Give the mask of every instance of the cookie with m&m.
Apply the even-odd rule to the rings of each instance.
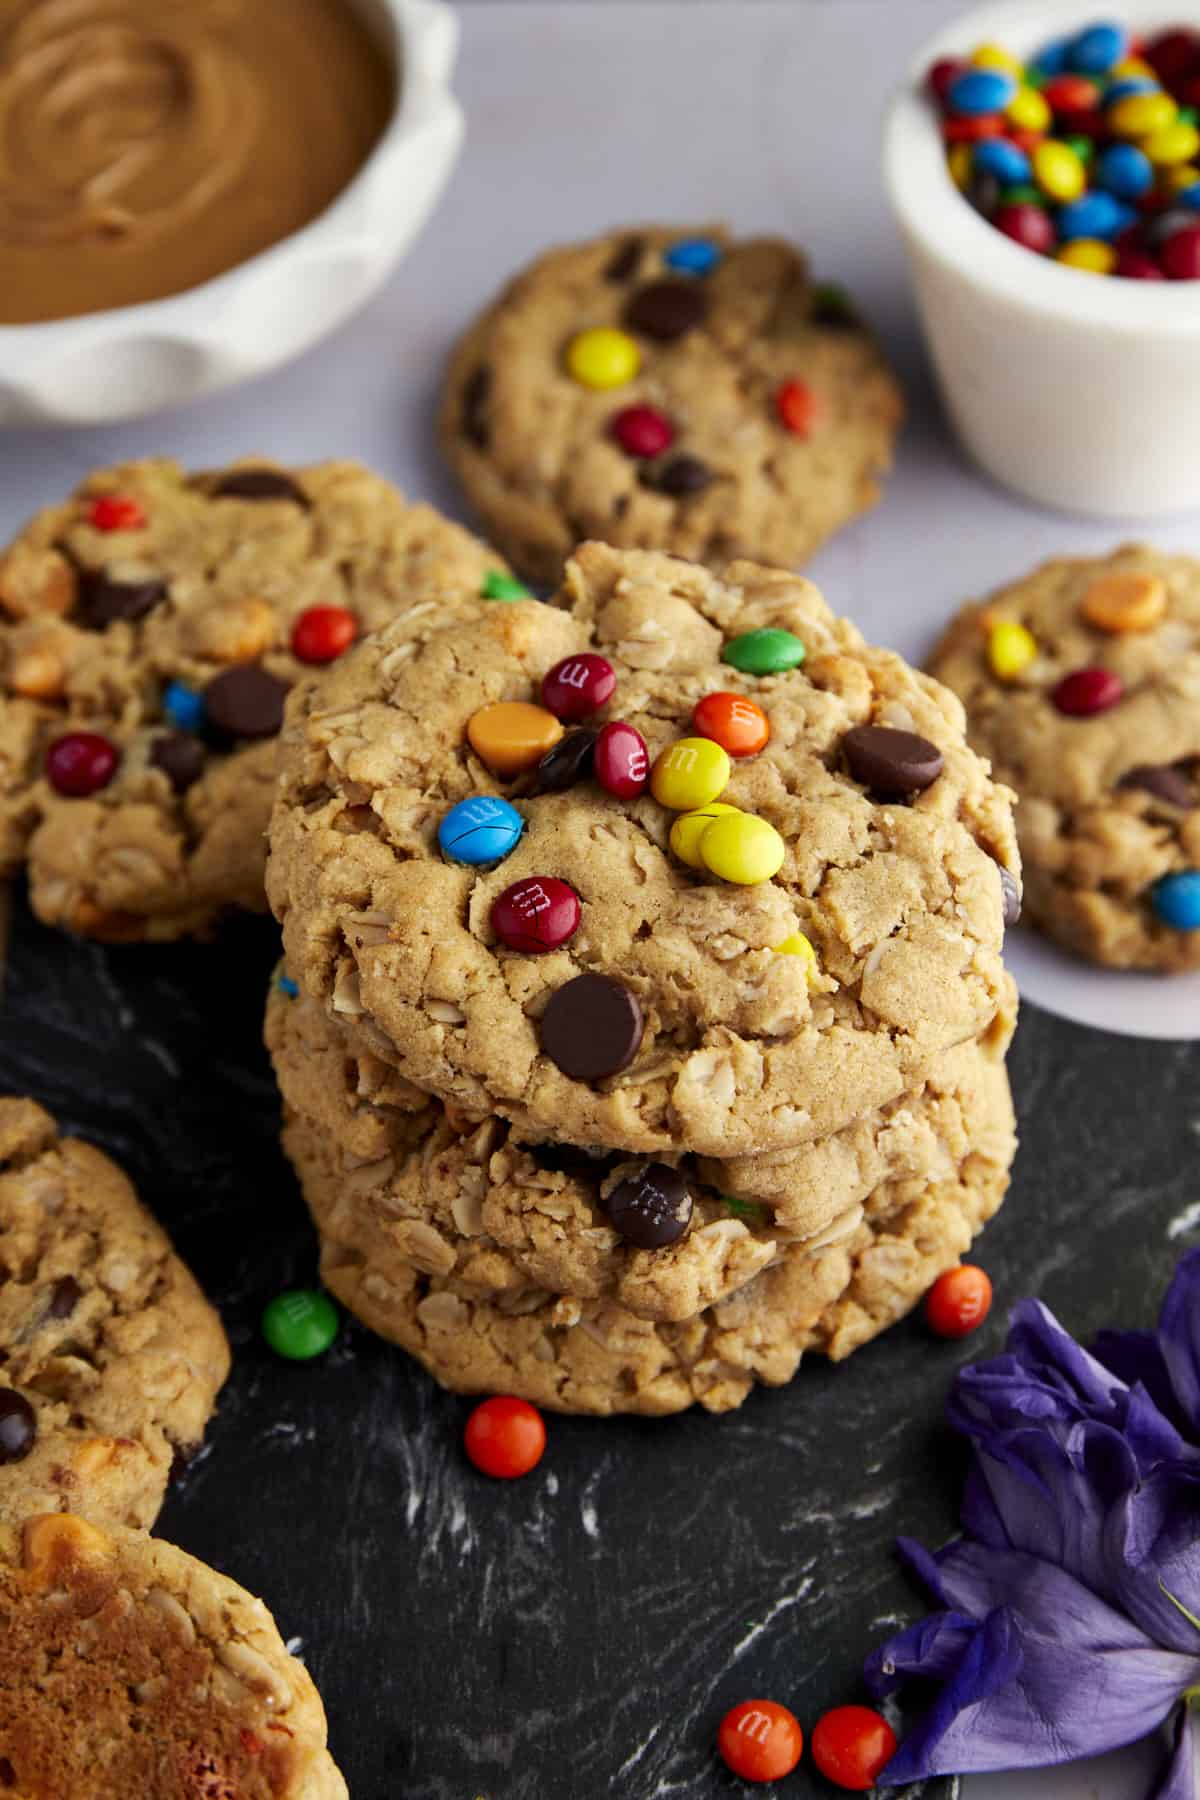
[[[1055,559],[958,613],[928,665],[964,701],[971,743],[990,761],[995,777],[1018,792],[1017,827],[1024,867],[1024,916],[1038,929],[1089,960],[1109,966],[1178,972],[1200,969],[1200,560],[1133,544],[1102,558]]]
[[[502,601],[512,580],[493,551],[425,506],[410,506],[391,485],[353,463],[329,462],[295,470],[249,460],[193,476],[166,459],[149,459],[94,473],[72,496],[39,512],[0,554],[0,877],[27,868],[32,907],[45,922],[93,938],[130,941],[204,934],[228,910],[262,910],[265,848],[276,748],[289,691],[331,667],[365,633],[403,614],[418,636],[424,621],[482,593]]]
[[[770,1157],[815,1141],[914,1087],[943,1052],[994,1033],[1010,1002],[1001,956],[1006,889],[1020,886],[1009,798],[965,744],[958,702],[889,653],[869,647],[802,577],[744,562],[724,575],[662,554],[587,543],[570,560],[554,606],[518,599],[447,616],[409,655],[403,619],[358,643],[292,702],[272,823],[268,894],[283,927],[288,972],[303,993],[407,1081],[469,1120],[506,1119],[520,1143],[552,1141],[639,1157]]]
[[[740,555],[792,567],[803,563],[823,540],[875,502],[903,410],[899,385],[843,290],[814,283],[800,251],[779,239],[736,239],[723,228],[632,227],[549,252],[511,281],[471,327],[451,358],[440,411],[442,448],[492,539],[530,579],[552,584],[577,541],[590,536],[620,546],[654,546],[719,567]]]

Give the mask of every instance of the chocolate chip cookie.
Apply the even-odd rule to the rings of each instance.
[[[418,639],[385,626],[289,705],[267,887],[283,927],[288,969],[302,989],[407,1081],[478,1122],[499,1113],[525,1145],[552,1141],[641,1155],[761,1156],[813,1142],[919,1085],[937,1057],[962,1042],[1006,1034],[1010,989],[1001,961],[1005,891],[1019,880],[1009,797],[965,744],[958,700],[890,653],[870,648],[800,577],[741,563],[722,577],[666,556],[587,544],[570,563],[560,607],[479,602]]]
[[[114,1525],[100,1526],[69,1513],[51,1513],[0,1524],[0,1789],[12,1789],[24,1800],[186,1800],[237,1796],[239,1800],[347,1800],[347,1789],[326,1748],[326,1721],[320,1697],[304,1667],[288,1654],[269,1610],[236,1583],[166,1542]]]
[[[875,503],[902,413],[901,393],[879,350],[841,290],[813,284],[803,255],[776,239],[734,240],[726,231],[638,228],[550,252],[513,280],[468,332],[451,359],[440,416],[443,449],[492,538],[529,579],[554,584],[576,542],[595,537],[619,546],[664,549],[720,567],[739,556],[796,567],[832,533]]]
[[[98,1522],[149,1528],[159,1511],[174,1463],[197,1449],[230,1365],[229,1349],[219,1319],[159,1228],[140,1205],[126,1178],[106,1157],[85,1143],[59,1136],[52,1118],[29,1099],[1,1098],[0,1120],[0,1519],[20,1519],[33,1512],[77,1509]]]
[[[423,506],[408,506],[390,485],[351,463],[328,463],[294,471],[245,461],[218,472],[188,477],[173,461],[151,460],[96,473],[69,500],[34,517],[0,559],[0,876],[27,864],[33,909],[48,923],[108,940],[166,939],[205,931],[229,908],[260,909],[276,740],[288,689],[319,672],[366,630],[505,576],[498,558],[468,534]]]
[[[931,671],[960,695],[966,707],[971,742],[1021,798],[1016,823],[1025,867],[1025,912],[1036,927],[1080,955],[1107,966],[1175,971],[1200,970],[1200,560],[1130,544],[1101,559],[1058,559],[965,609],[955,618],[930,662]]]

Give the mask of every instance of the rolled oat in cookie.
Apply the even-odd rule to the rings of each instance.
[[[0,1099],[0,1520],[20,1519],[33,1512],[78,1511],[99,1523],[149,1528],[158,1514],[175,1463],[196,1452],[230,1365],[229,1349],[219,1319],[163,1232],[143,1209],[123,1173],[92,1146],[59,1135],[51,1117],[29,1099]]]
[[[569,564],[559,606],[477,603],[414,642],[399,622],[366,640],[288,704],[267,884],[293,978],[307,995],[408,1082],[480,1122],[499,1114],[525,1145],[553,1141],[643,1156],[759,1157],[812,1143],[919,1086],[940,1056],[960,1043],[1006,1039],[1012,992],[1001,962],[1006,887],[1018,879],[1010,798],[964,741],[962,709],[952,694],[834,617],[810,583],[781,571],[737,563],[722,577],[663,555],[585,544]],[[562,719],[562,664],[600,659],[616,679],[592,716]],[[716,693],[752,702],[770,734],[751,754],[726,728],[735,715],[700,705]],[[564,759],[578,732],[596,733]],[[579,907],[558,905],[565,886]]]
[[[27,867],[32,907],[44,921],[87,936],[113,940],[166,939],[205,932],[230,909],[260,910],[277,735],[287,692],[312,678],[361,634],[404,615],[416,630],[422,617],[446,616],[463,594],[475,597],[503,565],[487,547],[425,506],[409,506],[389,484],[352,463],[332,462],[292,471],[249,461],[193,477],[166,459],[128,463],[90,476],[71,498],[34,516],[0,558],[0,875]]]
[[[529,578],[553,584],[577,542],[593,536],[621,546],[664,549],[720,567],[741,556],[792,567],[805,561],[826,537],[875,503],[902,413],[902,394],[876,343],[841,291],[813,283],[802,253],[778,239],[737,240],[720,227],[696,234],[646,226],[551,251],[512,281],[466,333],[450,362],[442,401],[441,440],[445,454],[494,541]]]
[[[268,1608],[234,1582],[166,1542],[111,1524],[101,1526],[70,1513],[50,1513],[0,1524],[0,1785],[27,1800],[178,1800],[200,1795],[245,1800],[347,1800],[348,1790],[326,1747],[326,1721],[320,1697],[304,1667],[288,1654]]]

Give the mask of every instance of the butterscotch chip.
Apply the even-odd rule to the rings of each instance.
[[[1169,924],[1154,902],[1160,882],[1200,869],[1200,560],[1128,544],[1104,558],[1054,560],[956,615],[929,664],[933,673],[957,692],[966,707],[971,743],[990,761],[995,777],[1019,792],[1016,820],[1024,868],[1023,916],[1045,933],[1088,960],[1114,967],[1182,971],[1200,969],[1200,932]],[[1104,710],[1080,718],[1060,710],[1054,699],[1065,679],[1084,671],[1103,671],[1119,697]],[[1031,634],[1038,652],[1011,680],[999,679],[988,656],[989,634],[1016,625]]]
[[[0,1520],[80,1511],[96,1524],[149,1527],[161,1506],[174,1460],[197,1449],[229,1368],[229,1350],[219,1320],[164,1234],[140,1205],[127,1179],[109,1160],[87,1144],[58,1136],[53,1120],[32,1101],[0,1097],[0,1482]],[[97,1541],[78,1520],[59,1528],[45,1518],[31,1532],[38,1543]]]
[[[326,1748],[326,1721],[319,1695],[304,1667],[288,1654],[268,1609],[238,1585],[169,1544],[114,1524],[102,1531],[84,1518],[59,1513],[0,1523],[0,1789],[31,1800],[150,1800],[160,1796],[237,1796],[239,1800],[347,1800],[347,1789]]]
[[[32,907],[45,922],[114,942],[204,934],[230,909],[262,910],[265,843],[282,700],[289,688],[315,679],[318,672],[292,652],[294,626],[309,609],[340,606],[363,633],[403,615],[417,632],[430,617],[445,617],[503,564],[482,543],[356,465],[336,461],[290,472],[254,462],[191,477],[173,462],[156,458],[95,473],[71,498],[34,516],[0,562],[0,879],[27,865]],[[83,799],[58,794],[44,777],[48,746],[74,728],[99,733],[119,752],[116,771],[102,791]],[[158,748],[171,732],[191,734],[201,758],[193,779],[177,781]],[[104,529],[115,511],[120,529]]]

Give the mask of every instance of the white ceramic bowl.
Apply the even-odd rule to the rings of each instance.
[[[257,376],[299,354],[337,327],[379,287],[425,222],[446,184],[463,137],[463,116],[448,87],[458,41],[457,21],[443,0],[356,0],[399,73],[397,101],[389,125],[360,172],[328,209],[309,225],[226,273],[177,296],[56,322],[0,327],[0,423],[91,424],[139,416]]]
[[[1198,0],[1010,0],[982,7],[955,21],[922,48],[888,114],[884,148],[885,183],[904,235],[928,346],[950,416],[967,451],[993,478],[1049,507],[1102,517],[1157,515],[1200,507],[1200,282],[1161,283],[1095,276],[1058,265],[1013,243],[973,211],[951,183],[936,117],[922,85],[927,68],[938,56],[968,53],[982,42],[995,39],[1021,56],[1104,15],[1145,34],[1170,24],[1200,24]]]

